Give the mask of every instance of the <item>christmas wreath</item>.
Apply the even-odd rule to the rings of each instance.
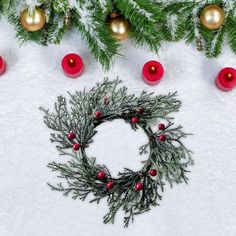
[[[130,95],[127,92],[127,88],[119,86],[121,82],[120,80],[110,81],[106,79],[101,83],[99,83],[89,91],[76,92],[75,94],[70,94],[69,105],[65,97],[59,95],[58,100],[55,104],[55,112],[51,112],[47,109],[39,108],[45,112],[44,121],[49,128],[55,131],[51,136],[51,141],[57,144],[57,148],[61,155],[67,155],[71,157],[71,160],[65,163],[60,163],[52,162],[47,165],[53,171],[59,172],[59,177],[65,180],[65,184],[61,183],[54,185],[49,184],[52,190],[57,190],[63,192],[65,196],[72,195],[72,199],[78,199],[84,200],[92,192],[95,198],[90,202],[99,202],[102,198],[107,198],[107,203],[110,211],[104,217],[104,223],[114,222],[115,214],[120,208],[124,210],[125,214],[124,223],[126,228],[131,220],[133,221],[134,216],[150,210],[151,206],[157,206],[166,183],[170,184],[187,182],[186,172],[188,172],[187,167],[193,164],[191,153],[183,144],[181,139],[188,135],[182,131],[182,126],[174,127],[172,121],[173,118],[169,117],[169,113],[176,112],[180,108],[181,102],[176,99],[176,93],[165,96],[155,96],[143,91],[140,96]],[[114,178],[106,166],[97,164],[95,158],[87,157],[86,150],[92,141],[94,136],[97,132],[96,127],[105,122],[114,120],[115,119],[121,119],[130,124],[131,128],[135,130],[142,128],[148,137],[149,141],[140,148],[140,154],[149,153],[148,159],[144,162],[141,171],[135,171],[125,168],[123,172],[118,174],[118,178]],[[154,131],[151,126],[159,121],[162,121]]]

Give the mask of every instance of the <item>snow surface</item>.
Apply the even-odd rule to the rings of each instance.
[[[236,67],[236,57],[226,45],[222,57],[216,60],[208,60],[191,46],[187,46],[182,42],[165,44],[157,57],[144,49],[135,49],[128,43],[124,44],[122,52],[126,58],[119,58],[110,73],[104,74],[99,64],[95,62],[84,45],[75,33],[68,35],[60,46],[52,45],[45,47],[29,44],[23,47],[19,48],[16,41],[14,31],[9,24],[1,19],[0,26],[0,53],[7,61],[8,69],[6,74],[0,78],[0,236],[92,236],[96,235],[111,236],[159,235],[168,236],[236,236],[236,228],[236,89],[229,93],[220,92],[215,86],[214,81],[219,70],[225,66]],[[46,184],[48,182],[55,183],[59,180],[46,166],[49,161],[64,161],[69,157],[59,157],[54,145],[49,142],[49,136],[50,130],[46,128],[43,122],[43,114],[38,110],[38,106],[52,107],[57,95],[62,94],[66,95],[66,91],[80,90],[85,87],[90,88],[106,76],[115,79],[117,75],[132,92],[139,93],[144,89],[157,94],[166,94],[170,91],[178,91],[179,98],[183,103],[181,110],[175,117],[175,124],[182,124],[187,132],[195,134],[185,140],[185,144],[194,151],[195,166],[191,169],[189,185],[182,184],[166,191],[160,206],[154,208],[149,212],[136,217],[134,224],[127,229],[123,229],[123,213],[119,211],[114,225],[104,225],[101,220],[107,211],[105,200],[99,205],[63,197],[61,193],[51,191]],[[135,133],[125,124],[116,121],[101,126],[94,142],[89,149],[89,153],[97,156],[99,163],[104,163],[111,169],[114,174],[126,166],[134,169],[140,168],[140,158],[138,154],[138,147],[145,142],[146,136],[140,131]],[[83,75],[75,80],[65,77],[61,71],[60,64],[62,57],[69,52],[76,52],[82,56],[86,67]],[[140,75],[143,64],[150,59],[157,59],[164,65],[166,72],[164,79],[159,85],[152,87],[145,84],[142,80]]]

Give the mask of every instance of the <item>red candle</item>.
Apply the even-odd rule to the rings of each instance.
[[[233,68],[227,67],[223,69],[219,72],[219,73],[216,79],[216,85],[220,90],[225,91],[231,91],[236,85],[236,70]]]
[[[82,58],[79,55],[72,53],[67,55],[63,58],[61,65],[64,72],[68,77],[75,78],[79,77],[82,74],[84,67]]]
[[[0,55],[0,76],[4,74],[6,70],[6,64],[2,57]]]
[[[164,69],[162,65],[159,62],[155,61],[150,61],[146,63],[143,68],[142,73],[143,80],[150,85],[154,85],[158,84],[161,80],[164,74]]]

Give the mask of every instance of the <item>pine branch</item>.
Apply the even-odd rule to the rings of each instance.
[[[52,0],[48,1],[44,0],[2,0],[0,3],[0,13],[4,13],[15,28],[20,44],[30,41],[45,45],[49,43],[59,44],[66,33],[71,29],[75,28],[85,41],[91,53],[102,65],[105,70],[109,70],[117,56],[121,56],[119,53],[120,45],[111,35],[108,28],[107,23],[108,16],[113,12],[117,12],[127,19],[131,26],[130,38],[134,46],[147,46],[151,51],[158,52],[164,40],[171,41],[177,41],[183,39],[188,43],[194,43],[199,51],[204,51],[207,57],[212,58],[220,55],[224,41],[227,37],[231,48],[235,53],[235,30],[236,4],[234,0],[201,0],[203,1],[185,0],[116,0]],[[27,32],[21,25],[19,21],[20,14],[23,9],[27,8],[31,11],[37,6],[41,8],[45,11],[47,22],[46,26],[38,32]],[[203,27],[200,21],[200,15],[205,6],[210,4],[222,7],[225,13],[225,22],[223,26],[217,30],[211,31]]]
[[[227,23],[227,31],[226,29],[227,33],[227,36],[229,44],[234,53],[236,53],[236,26],[235,28],[236,22],[236,18],[234,17],[233,16],[232,12],[229,16]]]
[[[0,13],[4,12],[3,11],[3,9],[4,5],[3,2],[0,2]]]
[[[121,14],[127,19],[128,19],[131,25],[131,30],[130,37],[135,46],[140,45],[146,45],[153,51],[157,52],[160,48],[161,42],[163,39],[162,34],[159,33],[161,28],[159,22],[164,19],[165,15],[157,5],[152,3],[151,1],[149,2],[142,0],[115,0],[116,7]]]
[[[218,56],[220,55],[222,51],[222,47],[224,42],[225,36],[225,26],[223,26],[220,30],[213,34],[214,33],[212,33],[210,38],[207,39],[208,41],[205,49],[206,53],[206,54],[209,58],[213,58]]]
[[[164,7],[164,10],[167,14],[167,18],[166,27],[168,30],[166,33],[166,40],[171,40],[173,41],[181,39],[185,37],[187,43],[191,43],[196,42],[198,50],[203,50],[208,58],[212,58],[216,57],[220,55],[222,51],[222,46],[228,30],[225,26],[229,20],[231,14],[231,12],[235,12],[236,6],[234,1],[228,0],[223,1],[221,0],[215,0],[207,1],[205,0],[196,2],[196,1],[174,1],[157,1],[160,5]],[[200,14],[204,7],[211,4],[218,5],[224,9],[225,13],[225,24],[219,29],[215,31],[211,31],[202,26],[199,18]],[[235,41],[235,37],[234,39],[230,40],[230,46]]]
[[[106,16],[103,15],[102,9],[98,7],[94,8],[93,2],[87,3],[82,6],[84,7],[77,7],[73,12],[73,16],[76,22],[78,31],[81,33],[83,38],[86,42],[91,52],[97,60],[101,62],[101,63],[106,71],[111,67],[113,60],[114,56],[118,55],[118,43],[114,40],[110,34],[106,25],[105,18]]]

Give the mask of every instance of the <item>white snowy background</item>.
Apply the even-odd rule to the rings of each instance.
[[[187,46],[182,42],[165,44],[157,56],[144,49],[135,49],[128,43],[124,44],[122,51],[125,58],[119,58],[112,70],[105,74],[98,63],[93,59],[82,41],[73,33],[67,36],[60,46],[51,45],[47,47],[29,44],[20,48],[15,37],[15,32],[9,24],[1,19],[0,28],[0,53],[7,61],[7,73],[0,77],[0,236],[92,236],[96,235],[109,236],[141,236],[152,235],[175,236],[236,236],[236,104],[236,90],[226,93],[219,91],[214,84],[215,78],[220,69],[226,66],[236,67],[236,57],[226,45],[222,56],[215,60],[208,60],[192,46]],[[180,113],[174,115],[176,124],[182,124],[187,132],[195,133],[185,140],[185,144],[194,151],[195,166],[191,168],[189,185],[184,184],[166,189],[160,207],[155,207],[149,212],[136,217],[134,223],[127,229],[123,229],[123,212],[119,212],[114,225],[102,223],[102,218],[107,212],[105,200],[99,205],[63,197],[61,193],[51,191],[46,182],[56,183],[58,179],[46,166],[49,161],[65,161],[66,157],[60,157],[54,145],[49,142],[50,130],[43,124],[43,115],[38,106],[52,107],[58,95],[94,86],[96,82],[102,81],[104,76],[114,79],[118,76],[131,91],[139,94],[143,89],[158,94],[166,94],[171,91],[178,91],[178,97],[183,103]],[[137,169],[141,166],[138,151],[139,146],[145,142],[146,138],[142,131],[135,132],[122,122],[115,121],[101,126],[94,142],[88,150],[89,154],[97,156],[98,162],[107,165],[114,174],[126,167]],[[60,67],[61,60],[68,52],[76,52],[84,58],[85,70],[81,77],[74,80],[64,76]],[[160,61],[166,69],[165,77],[159,85],[152,87],[145,84],[140,77],[143,64],[152,59]]]

